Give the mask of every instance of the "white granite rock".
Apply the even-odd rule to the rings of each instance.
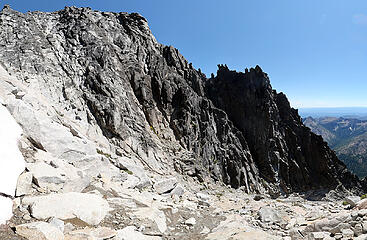
[[[177,179],[175,178],[171,178],[163,180],[157,182],[153,185],[154,189],[160,194],[167,193],[174,189],[176,187],[177,183]]]
[[[32,216],[38,219],[47,219],[51,217],[59,218],[63,220],[77,218],[85,222],[90,225],[96,225],[100,223],[104,218],[110,209],[107,201],[100,196],[92,194],[70,192],[72,193],[56,194],[52,194],[38,197],[24,198],[22,203],[26,205],[30,205],[31,211]]]
[[[128,226],[121,230],[116,231],[118,232],[114,239],[112,240],[161,240],[161,237],[155,236],[148,236],[141,233],[136,230],[136,227],[132,226]]]
[[[24,224],[16,226],[16,232],[17,234],[26,238],[29,240],[64,240],[64,236],[62,231],[57,227],[49,223],[43,222],[32,222],[34,223]]]

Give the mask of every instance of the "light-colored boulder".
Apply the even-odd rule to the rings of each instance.
[[[364,235],[361,235],[357,237],[354,238],[354,240],[367,240],[367,234],[362,234]]]
[[[367,209],[362,209],[358,211],[358,215],[359,217],[363,217],[367,215]]]
[[[347,229],[351,227],[349,223],[352,219],[351,214],[349,213],[341,213],[343,214],[334,215],[332,219],[324,218],[316,221],[306,227],[304,231],[305,233],[314,232],[326,232],[324,231],[330,232],[334,234],[342,231],[342,229]]]
[[[140,180],[138,182],[134,187],[141,189],[148,186],[151,186],[151,182],[149,178],[146,174],[143,167],[138,165],[133,159],[125,157],[120,157],[117,161],[117,165],[120,169],[125,170],[129,173],[131,173]]]
[[[16,226],[16,233],[21,236],[24,237],[29,240],[64,240],[64,236],[60,229],[53,225],[49,223],[43,222],[32,222],[34,223],[24,224]]]
[[[66,180],[65,174],[64,173],[61,169],[53,167],[43,162],[38,162],[34,163],[28,163],[26,167],[33,176],[35,182],[38,186],[47,190],[53,191],[57,191],[61,189]]]
[[[65,225],[63,221],[59,219],[55,218],[53,218],[48,222],[52,225],[60,229],[61,232],[64,232]]]
[[[194,226],[196,223],[196,219],[192,217],[193,218],[189,218],[189,219],[185,221],[185,224],[189,226]]]
[[[363,222],[361,223],[362,227],[363,233],[367,233],[367,222]]]
[[[283,238],[271,235],[264,231],[258,230],[246,225],[246,220],[238,215],[229,215],[226,220],[223,221],[207,235],[205,239],[210,240],[238,240],[242,239],[261,240],[279,240]]]
[[[270,207],[262,207],[258,212],[258,214],[260,221],[268,223],[278,223],[281,221],[281,217],[279,215],[276,210]]]
[[[201,193],[196,193],[196,197],[200,200],[204,201],[208,201],[210,198],[211,197],[207,194]]]
[[[330,235],[330,233],[324,232],[311,232],[313,233],[309,233],[308,236],[308,240],[321,240]]]
[[[364,199],[358,202],[359,203],[355,206],[359,209],[367,209],[367,198],[365,199]]]
[[[155,236],[148,236],[141,233],[136,230],[136,227],[132,226],[128,226],[121,230],[116,231],[118,232],[114,239],[113,240],[153,240],[161,240],[161,237]]]
[[[32,184],[33,174],[30,172],[25,172],[20,175],[17,182],[16,195],[17,196],[27,195],[31,193],[32,191]]]
[[[27,197],[22,200],[23,205],[30,205],[31,211],[32,216],[38,219],[47,219],[51,217],[59,218],[63,220],[77,218],[85,222],[90,225],[96,225],[100,223],[104,218],[110,209],[107,201],[100,196],[92,194],[70,192],[72,193],[52,194],[43,196],[35,197]]]
[[[163,233],[167,230],[167,226],[166,219],[164,212],[154,207],[148,207],[144,208],[140,208],[135,212],[132,214],[136,217],[140,219],[150,219],[150,220],[155,222],[160,232]]]
[[[342,232],[341,230],[343,237],[343,238],[348,239],[353,238],[354,236],[354,232],[350,229],[342,229]]]
[[[76,230],[70,232],[65,235],[65,240],[82,240],[86,239],[95,240],[101,240],[110,239],[117,235],[117,231],[114,230],[106,227],[102,227],[96,228],[95,229],[86,227],[85,229]]]
[[[359,236],[363,234],[363,227],[361,223],[356,223],[358,224],[354,225],[353,231],[355,235],[355,236]]]
[[[186,191],[185,188],[184,188],[179,184],[172,190],[171,195],[175,196],[179,196],[179,197],[183,195],[185,192]]]
[[[154,189],[160,194],[167,193],[174,189],[176,187],[177,183],[177,179],[175,178],[171,178],[163,180],[157,182],[153,185]]]
[[[349,196],[344,199],[351,207],[355,207],[358,203],[360,201],[360,197],[358,196]]]

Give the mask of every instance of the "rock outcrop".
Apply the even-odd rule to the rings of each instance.
[[[46,240],[55,236],[67,239],[127,239],[133,237],[144,239],[216,239],[231,238],[235,235],[239,238],[264,236],[268,239],[288,238],[293,225],[285,225],[291,218],[286,215],[287,203],[281,206],[266,196],[325,189],[324,193],[331,189],[360,191],[365,187],[337,158],[322,139],[303,126],[297,111],[291,108],[284,94],[275,92],[270,85],[268,77],[258,66],[243,73],[232,71],[220,64],[217,75],[209,79],[199,70],[194,69],[175,48],[159,44],[150,31],[146,20],[138,14],[100,12],[85,8],[68,7],[55,13],[30,12],[25,14],[17,12],[6,6],[0,13],[0,95],[1,101],[24,131],[18,145],[26,163],[24,173],[19,177],[17,190],[14,194],[14,215],[9,224],[21,236],[31,239],[37,234]],[[325,202],[321,212],[327,217],[331,215]],[[295,217],[302,215],[295,206],[290,214]],[[13,236],[11,229],[5,228],[6,237]],[[254,202],[252,193],[261,193]],[[282,214],[273,214],[278,206]],[[340,210],[341,206],[335,204],[332,209]],[[308,199],[310,192],[300,195]],[[330,191],[340,198],[339,192]]]
[[[303,124],[297,110],[291,108],[286,96],[282,93],[278,93],[272,89],[268,76],[259,66],[243,73],[232,71],[220,64],[217,76],[206,81],[206,91],[213,104],[227,113],[229,118],[245,137],[249,147],[251,155],[259,170],[259,175],[268,182],[276,184],[283,192],[302,191],[323,187],[327,188],[334,187],[341,183],[348,186],[361,186],[357,178],[346,170],[345,166],[328,147],[321,137],[314,134]]]

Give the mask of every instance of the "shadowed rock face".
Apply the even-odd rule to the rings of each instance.
[[[206,175],[236,187],[243,186],[249,191],[259,191],[264,187],[271,189],[273,193],[335,187],[339,184],[359,186],[357,178],[349,173],[321,138],[311,133],[302,123],[297,111],[291,108],[284,94],[273,91],[267,75],[258,67],[245,73],[238,73],[220,65],[216,78],[207,79],[200,71],[193,68],[175,48],[159,44],[151,33],[146,20],[138,14],[100,12],[84,8],[69,7],[54,13],[35,12],[23,14],[5,7],[0,14],[0,62],[8,72],[34,88],[32,78],[42,79],[39,88],[46,100],[63,107],[68,116],[83,124],[96,126],[110,142],[127,152],[134,152],[154,170],[164,171],[164,164],[173,165],[177,171],[203,179]]]
[[[270,182],[279,184],[280,188],[285,191],[300,191],[324,187],[336,186],[341,179],[344,184],[351,186],[361,186],[356,177],[348,172],[342,162],[338,160],[335,154],[327,145],[320,136],[313,134],[310,129],[304,126],[297,111],[291,107],[285,95],[272,89],[268,76],[258,66],[245,73],[230,71],[226,66],[220,65],[217,76],[206,81],[206,89],[207,95],[214,105],[227,113],[229,118],[244,135],[249,147],[252,156],[259,170],[260,177]]]

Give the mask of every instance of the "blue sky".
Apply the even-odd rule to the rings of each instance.
[[[122,12],[138,12],[148,19],[152,31],[159,42],[176,47],[196,68],[200,68],[208,75],[216,71],[218,63],[226,63],[230,68],[242,71],[247,67],[259,65],[269,74],[273,88],[285,92],[293,107],[328,107],[367,106],[367,0],[302,0],[298,1],[290,0],[233,0],[229,1],[209,0],[188,0],[184,1],[162,0],[93,0],[89,1],[11,0],[0,0],[1,4],[9,3],[13,9],[24,12],[33,10],[50,11],[61,9],[66,5],[87,6],[98,10]]]

